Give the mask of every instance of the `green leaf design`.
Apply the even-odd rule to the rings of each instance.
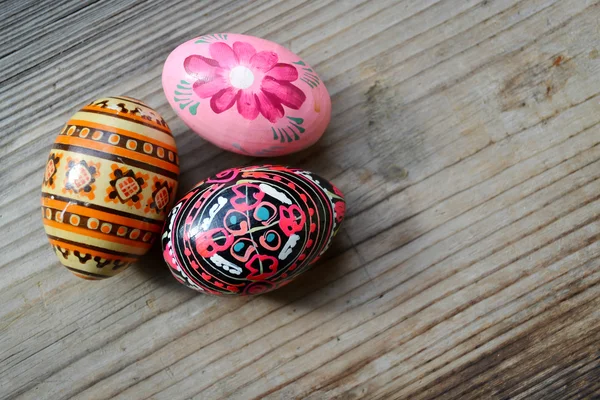
[[[177,88],[181,90],[185,90],[185,92],[181,92],[177,90],[173,90],[175,95],[173,98],[176,103],[180,103],[179,106],[182,111],[189,105],[193,103],[193,101],[189,96],[193,94],[191,91],[191,87],[183,85],[190,85],[190,83],[184,80],[180,80],[181,85],[177,85]],[[197,109],[200,103],[196,102],[195,104],[191,105],[188,109],[191,115],[197,115]],[[182,97],[176,97],[178,96],[184,96]]]
[[[315,75],[310,73],[306,73],[305,76],[306,77],[317,82],[318,83],[320,81],[318,77],[318,76]]]
[[[214,34],[204,35],[200,37],[198,37],[200,38],[194,42],[196,43],[202,43],[204,44],[211,43],[216,40],[227,40],[227,34],[222,34],[218,33],[220,34]]]
[[[282,139],[283,139],[283,135],[284,133],[287,138],[287,142],[292,142],[293,140],[285,130],[286,129],[280,128],[278,130],[282,135]],[[282,141],[283,143],[283,140]]]
[[[311,88],[314,88],[318,85],[315,83],[310,81],[303,77],[301,78],[300,79],[300,80],[308,84]]]
[[[304,133],[305,131],[306,130],[302,127],[292,123],[291,125],[295,127],[299,132],[300,133]]]
[[[287,128],[293,133],[294,137],[295,140],[299,140],[300,138],[297,133],[290,128]]]
[[[298,134],[303,134],[306,130],[301,126],[304,122],[304,119],[298,117],[286,116],[290,122],[286,127],[282,128],[277,128],[277,130],[273,127],[271,127],[273,135],[273,140],[278,140],[282,143],[288,142],[289,143],[295,140],[300,140],[301,138]]]
[[[192,106],[189,107],[188,110],[189,111],[191,115],[196,115],[198,106],[200,103],[198,102]]]

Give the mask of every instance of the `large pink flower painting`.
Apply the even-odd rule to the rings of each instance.
[[[210,106],[215,113],[222,113],[237,104],[237,110],[240,115],[249,120],[254,120],[260,114],[273,123],[283,117],[285,113],[283,106],[296,110],[300,109],[306,98],[304,92],[291,83],[298,79],[298,71],[293,65],[285,63],[278,63],[278,56],[275,52],[265,51],[258,52],[250,43],[238,42],[233,43],[233,48],[223,42],[210,43],[209,50],[212,59],[199,55],[191,55],[184,60],[184,67],[188,75],[195,80],[193,84],[193,91],[202,99],[210,98]]]

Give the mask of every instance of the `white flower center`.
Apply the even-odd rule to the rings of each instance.
[[[254,76],[251,70],[244,66],[237,66],[230,70],[229,78],[231,85],[236,88],[241,89],[245,89],[249,87],[253,84],[254,80]]]

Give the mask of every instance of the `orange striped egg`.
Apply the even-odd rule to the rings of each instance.
[[[166,215],[172,206],[176,192],[179,170],[176,143],[167,125],[159,114],[141,101],[126,97],[108,97],[93,101],[77,112],[67,123],[56,139],[47,161],[42,187],[42,210],[44,226],[50,242],[62,264],[78,277],[94,280],[110,277],[120,272],[148,251],[161,230]]]

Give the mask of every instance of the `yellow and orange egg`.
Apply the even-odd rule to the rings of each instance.
[[[106,278],[121,272],[147,252],[161,231],[163,222],[175,199],[179,170],[176,144],[169,128],[163,118],[154,110],[139,100],[122,96],[102,98],[89,103],[72,116],[55,140],[46,163],[42,189],[42,211],[44,227],[50,242],[62,264],[78,277],[94,280]]]

